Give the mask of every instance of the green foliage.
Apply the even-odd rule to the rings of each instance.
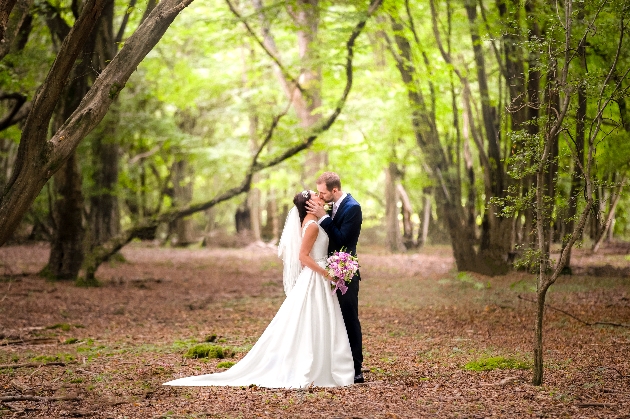
[[[39,355],[32,358],[33,361],[46,363],[49,362],[68,362],[73,361],[76,359],[74,355],[66,353],[60,353],[53,355]]]
[[[72,329],[73,325],[66,323],[60,323],[50,326],[48,326],[47,329],[59,329],[63,331],[68,331]]]
[[[478,290],[487,289],[491,287],[489,282],[484,284],[484,283],[477,280],[473,277],[470,273],[461,271],[456,273],[455,277],[460,283],[472,285],[474,289]]]
[[[222,361],[224,362],[219,362],[217,365],[218,368],[231,368],[234,364],[235,366],[235,362],[229,361]]]
[[[460,180],[461,206],[472,206],[479,225],[490,204],[498,208],[499,216],[512,217],[532,208],[534,190],[529,184],[539,162],[548,117],[542,109],[527,128],[537,128],[540,133],[532,135],[528,129],[514,131],[510,128],[509,93],[493,48],[514,36],[515,47],[522,48],[524,74],[550,74],[555,59],[548,54],[561,46],[564,32],[554,7],[537,3],[534,16],[526,14],[521,5],[510,4],[508,16],[501,16],[496,5],[486,5],[485,23],[479,15],[480,45],[487,63],[489,104],[495,107],[505,161],[490,160],[493,167],[502,164],[512,178],[507,198],[489,197],[480,152],[471,135],[473,129],[463,121],[463,86],[453,70],[458,69],[470,84],[474,123],[482,138],[484,129],[479,112],[481,101],[466,11],[461,2],[436,2],[443,41],[454,60],[447,64],[436,45],[428,0],[411,0],[410,5],[415,34],[402,2],[384,2],[379,17],[370,20],[356,43],[352,92],[336,123],[313,144],[312,151],[326,153],[325,169],[339,172],[345,189],[362,203],[365,229],[380,229],[385,215],[384,169],[393,162],[414,209],[413,222],[417,228],[425,196],[436,193],[435,163],[422,154],[412,123],[416,110],[409,104],[408,91],[421,93],[434,117],[440,144],[450,164],[444,176]],[[123,228],[174,206],[174,165],[181,159],[191,167],[183,182],[192,184],[192,201],[205,201],[240,183],[256,146],[263,139],[273,117],[283,111],[289,102],[271,60],[235,18],[222,0],[193,2],[186,11],[177,17],[157,46],[150,52],[124,86],[113,86],[108,95],[116,100],[103,122],[78,147],[87,215],[90,211],[89,198],[109,191],[119,198]],[[320,2],[317,38],[308,62],[303,60],[296,34],[301,29],[284,3],[265,4],[264,12],[285,70],[296,78],[309,66],[321,70],[321,104],[316,111],[325,118],[336,104],[345,85],[346,40],[366,7],[362,2]],[[0,91],[21,93],[32,99],[55,57],[58,46],[53,44],[41,4],[38,0],[34,9],[35,22],[25,50],[8,54],[0,63]],[[571,68],[570,90],[585,85],[588,98],[588,116],[592,119],[610,57],[616,50],[619,18],[625,2],[617,0],[603,6],[594,31],[588,32],[587,73],[576,65]],[[611,188],[630,172],[628,133],[618,124],[622,117],[618,106],[609,106],[603,116],[608,125],[597,137],[597,174],[603,188]],[[291,204],[293,193],[306,187],[314,188],[314,177],[306,166],[307,151],[257,176],[253,186],[260,190],[263,206],[273,198],[280,209]],[[576,100],[572,101],[560,138],[556,195],[547,198],[546,206],[555,208],[550,222],[564,218],[573,163]],[[308,133],[292,108],[281,121],[260,158],[264,161],[301,142]],[[95,181],[100,172],[93,149],[97,139],[116,145],[120,154],[118,184],[112,191],[99,190]],[[201,213],[192,216],[197,234],[211,229],[234,232],[234,210],[246,200],[242,196],[219,205],[212,215]],[[36,227],[34,237],[49,240],[52,229],[50,205],[57,198],[50,184],[39,194],[24,222]],[[409,39],[418,80],[408,86],[403,83],[388,45],[396,34]],[[115,3],[115,23],[126,15],[129,19],[123,41],[137,28],[146,6]],[[617,212],[614,234],[630,234],[629,200],[621,199]],[[261,22],[252,2],[237,5],[256,33],[262,34]],[[69,1],[52,2],[70,26],[74,20]],[[22,127],[14,126],[2,132],[4,139],[18,145]],[[394,35],[388,14],[403,20],[403,30]],[[580,22],[573,34],[573,47],[588,28]],[[545,36],[530,36],[532,19],[542,28]],[[588,22],[597,6],[581,1]],[[617,68],[628,68],[630,59],[624,49]],[[9,157],[0,143],[0,164]],[[167,239],[166,227],[159,229],[157,239]],[[473,165],[468,176],[464,153]],[[539,100],[544,96],[545,82],[541,83]],[[443,215],[434,207],[434,221]]]
[[[465,370],[476,371],[491,371],[497,369],[531,369],[531,363],[512,358],[507,358],[500,356],[495,357],[481,358],[480,359],[468,362],[464,367]]]
[[[199,344],[190,348],[184,355],[187,358],[192,358],[196,359],[201,358],[217,358],[221,359],[233,356],[233,352],[231,349],[216,345],[206,344]]]

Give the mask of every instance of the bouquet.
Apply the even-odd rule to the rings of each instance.
[[[329,274],[336,279],[332,282],[333,294],[339,289],[343,296],[348,288],[346,283],[350,283],[359,268],[358,258],[342,250],[335,252],[327,259],[326,269]]]

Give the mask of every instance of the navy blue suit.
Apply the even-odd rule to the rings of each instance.
[[[360,233],[362,221],[362,213],[360,205],[349,193],[341,203],[335,214],[334,219],[327,217],[322,220],[320,224],[329,236],[329,254],[343,250],[356,256],[356,248]],[[358,316],[358,299],[360,276],[359,271],[348,285],[348,290],[343,296],[338,289],[337,294],[345,324],[354,361],[355,375],[360,375],[363,361],[362,348],[362,336],[361,327]]]

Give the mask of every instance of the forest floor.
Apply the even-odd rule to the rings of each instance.
[[[547,309],[545,321],[545,373],[543,386],[530,385],[535,303],[535,276],[520,271],[496,278],[456,272],[449,247],[429,247],[412,254],[392,255],[378,249],[361,249],[362,280],[360,295],[360,316],[363,327],[366,383],[333,389],[275,390],[255,387],[233,388],[172,388],[161,384],[178,377],[221,371],[220,362],[240,360],[271,320],[283,300],[281,263],[272,249],[179,249],[154,247],[145,243],[133,243],[121,251],[126,261],[110,261],[97,272],[101,287],[80,289],[71,283],[46,281],[35,274],[46,264],[49,249],[42,244],[0,247],[0,365],[0,417],[185,418],[318,418],[465,418],[505,417],[630,418],[630,328],[606,323],[630,325],[630,248],[606,248],[595,258],[580,249],[574,257],[575,270],[589,275],[562,276],[549,292],[547,304],[568,313]],[[189,359],[183,356],[189,348],[210,339],[234,355],[224,359]],[[6,401],[9,396],[30,396],[32,401]],[[496,369],[479,371],[494,358]]]

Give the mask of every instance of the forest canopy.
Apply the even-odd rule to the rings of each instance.
[[[0,158],[0,228],[3,240],[44,240],[52,243],[48,274],[61,278],[76,278],[82,269],[91,277],[100,263],[133,239],[151,239],[174,245],[239,245],[277,240],[292,195],[303,188],[314,189],[315,176],[326,169],[340,173],[344,188],[361,202],[364,214],[364,239],[385,245],[393,251],[413,250],[427,243],[451,243],[458,269],[497,274],[522,265],[536,270],[552,248],[567,248],[566,265],[570,266],[570,240],[597,250],[604,240],[625,239],[630,235],[626,186],[630,169],[627,29],[628,1],[547,3],[538,1],[323,1],[241,2],[231,1],[65,1],[17,0],[9,3],[2,19]]]

